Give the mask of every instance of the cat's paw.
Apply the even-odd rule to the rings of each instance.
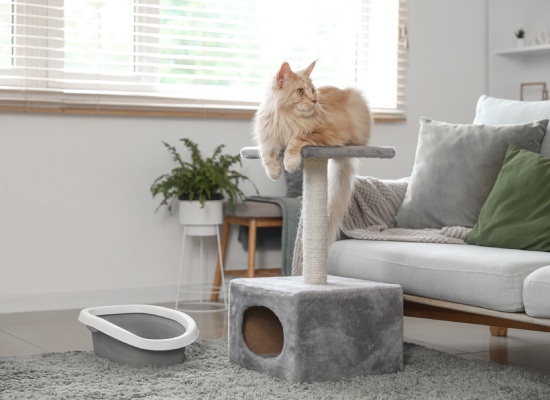
[[[279,163],[270,163],[270,165],[265,165],[265,169],[267,174],[270,179],[275,180],[276,180],[281,176],[282,172],[282,165]]]
[[[300,154],[293,156],[286,154],[284,158],[284,164],[285,168],[288,172],[292,173],[296,171],[301,167],[302,159],[302,158]]]

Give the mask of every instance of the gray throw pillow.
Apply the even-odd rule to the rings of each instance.
[[[548,119],[526,124],[514,125],[461,125],[435,121],[422,117],[420,121],[420,129],[414,167],[404,200],[396,216],[396,227],[413,229],[432,228],[441,228],[445,226],[458,226],[473,227],[477,221],[480,211],[494,184],[502,165],[509,144],[538,153],[548,125]]]

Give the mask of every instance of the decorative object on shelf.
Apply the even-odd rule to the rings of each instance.
[[[519,47],[524,47],[525,45],[525,30],[521,28],[519,28],[515,31],[516,41],[516,46]]]
[[[525,101],[531,101],[548,100],[548,91],[547,87],[546,82],[534,82],[530,83],[520,83],[520,100]]]
[[[538,31],[536,38],[535,44],[538,45],[544,45],[549,43],[550,41],[550,37],[549,33],[547,29],[542,29]]]
[[[157,209],[164,205],[168,207],[169,212],[171,213],[173,201],[177,199],[181,201],[199,202],[198,209],[204,209],[207,200],[217,200],[221,204],[221,200],[227,195],[230,210],[233,208],[234,203],[244,200],[245,196],[239,187],[239,182],[250,181],[258,193],[257,188],[249,178],[232,167],[236,164],[242,165],[240,155],[230,155],[222,154],[223,144],[216,147],[211,157],[203,158],[197,144],[186,138],[179,139],[191,153],[191,162],[185,162],[175,147],[163,141],[163,143],[170,153],[177,166],[167,174],[163,174],[154,181],[150,189],[154,197],[160,194],[163,198]],[[189,223],[183,220],[183,224]]]

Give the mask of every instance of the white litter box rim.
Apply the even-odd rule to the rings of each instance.
[[[81,310],[78,319],[81,322],[122,342],[141,349],[156,351],[165,351],[177,349],[185,347],[194,342],[199,337],[199,330],[194,320],[186,314],[180,311],[164,307],[149,305],[116,305],[112,306],[104,306],[92,307]],[[138,336],[100,317],[104,315],[123,314],[148,314],[166,318],[180,323],[186,330],[182,335],[176,337],[164,339],[149,339]]]

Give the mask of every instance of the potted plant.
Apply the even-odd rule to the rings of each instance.
[[[523,47],[525,44],[525,30],[521,28],[520,28],[515,31],[515,35],[517,40],[517,47]]]
[[[225,194],[227,197],[229,206],[231,210],[236,202],[244,200],[245,196],[237,184],[250,179],[232,167],[236,164],[243,165],[239,155],[232,155],[222,154],[223,144],[216,147],[211,157],[203,158],[197,144],[186,138],[179,139],[191,153],[191,162],[185,162],[175,147],[165,142],[162,142],[169,152],[177,165],[168,173],[162,175],[155,179],[150,189],[154,198],[161,194],[162,200],[155,212],[162,206],[167,206],[170,214],[174,200],[179,200],[180,210],[179,214],[180,222],[185,225],[208,225],[221,224],[223,220],[223,209],[222,202]]]

